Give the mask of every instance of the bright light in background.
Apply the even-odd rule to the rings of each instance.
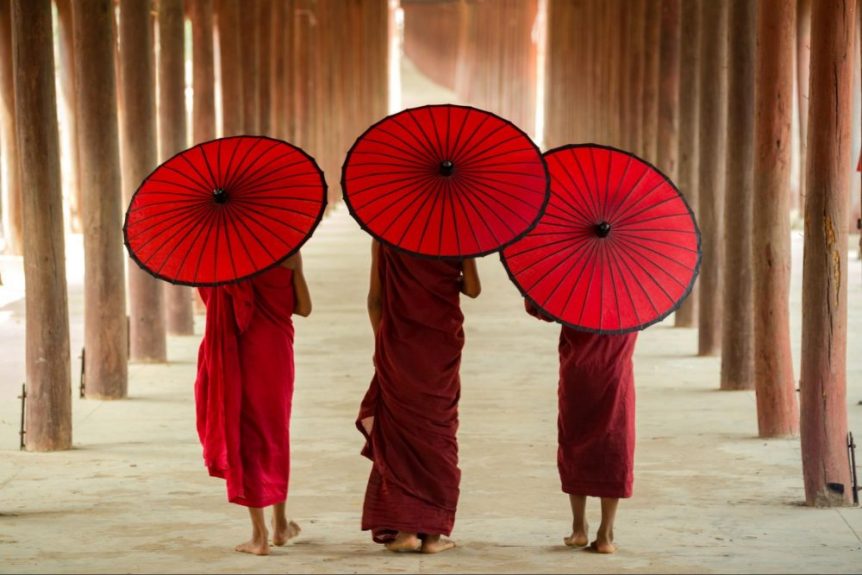
[[[544,104],[545,82],[545,61],[547,30],[547,0],[538,0],[537,13],[531,34],[532,40],[536,45],[537,58],[535,104],[535,128],[534,141],[541,148],[543,147],[544,131]]]
[[[388,109],[390,114],[402,110],[401,85],[401,54],[404,30],[404,12],[400,5],[400,0],[389,0],[389,81],[388,90],[389,96]]]

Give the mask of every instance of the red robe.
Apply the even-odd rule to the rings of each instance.
[[[635,395],[632,358],[638,333],[607,335],[584,332],[563,326],[559,339],[558,430],[558,467],[563,491],[567,494],[615,498],[626,498],[632,495],[635,437]],[[528,312],[538,317],[542,315],[529,304]]]
[[[453,527],[459,492],[460,475],[456,437],[460,388],[459,367],[464,340],[463,319],[459,300],[462,263],[414,258],[381,246],[378,265],[382,289],[382,317],[377,336],[374,359],[375,374],[361,405],[357,426],[367,439],[363,454],[373,461],[363,509],[362,530],[371,530],[374,541],[381,543],[391,540],[398,531],[449,535]],[[373,416],[375,421],[369,437],[360,421]]]
[[[264,507],[286,501],[289,473],[289,428],[294,382],[293,342],[294,330],[291,318],[294,308],[293,271],[277,267],[247,281],[222,287],[199,289],[207,308],[206,332],[199,351],[198,372],[195,388],[198,433],[203,447],[203,457],[211,476],[226,478],[228,501],[251,507]]]

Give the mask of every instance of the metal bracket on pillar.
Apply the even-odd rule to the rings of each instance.
[[[850,467],[852,486],[852,496],[854,505],[859,505],[859,491],[856,468],[855,451],[856,446],[854,440],[852,432],[848,432],[847,437],[848,456]]]
[[[27,395],[26,390],[26,383],[22,383],[22,388],[21,395],[17,397],[21,400],[20,430],[19,428],[19,450],[25,450],[25,442],[24,437],[26,432],[25,429],[25,404]]]
[[[80,359],[81,361],[80,372],[79,397],[84,399],[85,395],[85,347],[82,347],[81,352]]]

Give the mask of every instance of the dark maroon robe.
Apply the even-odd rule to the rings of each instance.
[[[285,501],[290,470],[289,429],[294,383],[293,341],[294,331],[291,317],[294,308],[293,271],[277,267],[247,281],[222,287],[199,289],[207,308],[206,332],[199,351],[198,372],[195,388],[198,432],[203,448],[203,456],[210,475],[226,479],[228,501],[251,507],[264,507]]]
[[[632,357],[638,332],[616,335],[589,333],[562,326],[559,340],[558,427],[558,467],[563,491],[567,494],[615,498],[628,498],[632,493],[635,438],[635,395]],[[527,304],[527,311],[540,319],[546,319],[531,304]]]
[[[371,530],[374,540],[381,543],[391,540],[398,531],[449,535],[453,527],[459,492],[460,475],[456,437],[460,388],[459,368],[464,339],[460,294],[462,264],[458,262],[414,258],[381,246],[378,261],[382,292],[382,313],[374,355],[375,374],[361,405],[357,426],[367,439],[363,454],[373,461],[363,509],[362,530]],[[370,436],[365,433],[360,421],[368,417],[375,417]]]

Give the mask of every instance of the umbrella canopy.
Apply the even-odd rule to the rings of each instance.
[[[146,178],[133,196],[125,217],[124,238],[131,257],[144,269],[160,279],[183,285],[213,286],[245,279],[276,265],[299,249],[310,236],[322,217],[326,202],[326,184],[321,170],[309,155],[291,144],[265,137],[238,136],[215,140],[197,145],[167,160]]]
[[[512,280],[525,297],[553,319],[577,329],[600,333],[622,333],[642,329],[662,319],[675,310],[690,292],[700,266],[700,234],[693,213],[674,184],[653,166],[629,153],[608,147],[589,144],[564,146],[545,153],[551,177],[551,198],[545,213],[536,227],[522,239],[505,249],[500,256]]]
[[[528,136],[513,124],[491,113],[467,106],[434,105],[408,109],[388,117],[369,128],[352,146],[343,166],[342,185],[345,200],[352,215],[366,231],[385,244],[416,255],[436,257],[473,257],[487,254],[515,241],[535,225],[549,197],[547,171],[540,151]]]

